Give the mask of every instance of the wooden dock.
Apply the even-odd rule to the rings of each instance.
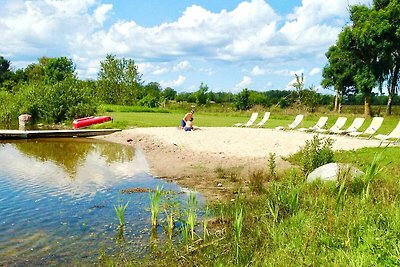
[[[15,139],[22,139],[45,138],[57,138],[78,137],[88,137],[102,135],[106,135],[111,134],[122,130],[118,129],[97,129],[89,130],[80,129],[76,130],[26,130],[28,131],[20,130],[0,130],[0,140]]]

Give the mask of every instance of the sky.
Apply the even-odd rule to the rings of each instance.
[[[23,68],[32,63],[37,63],[40,57],[69,57],[74,63],[80,79],[96,79],[101,63],[109,53],[119,58],[133,59],[137,65],[144,83],[157,82],[164,88],[171,87],[179,92],[192,92],[198,90],[201,83],[206,84],[210,91],[238,93],[244,88],[257,91],[278,90],[290,90],[296,74],[304,74],[305,87],[314,86],[318,92],[327,93],[332,92],[320,87],[322,70],[327,62],[325,54],[329,47],[334,44],[341,29],[350,22],[348,9],[350,5],[359,4],[371,5],[371,0],[177,0],[33,0],[29,1],[17,0],[0,0],[0,55],[11,61],[13,69]]]

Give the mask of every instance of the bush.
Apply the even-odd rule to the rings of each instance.
[[[334,154],[332,148],[333,139],[328,138],[320,138],[315,134],[312,140],[307,140],[305,145],[300,151],[302,171],[306,175],[318,167],[328,163],[333,162],[333,158]]]

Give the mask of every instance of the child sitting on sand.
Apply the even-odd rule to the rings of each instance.
[[[191,131],[195,130],[193,128],[193,122],[192,124],[193,118],[190,118],[186,123],[185,127],[183,128],[185,132],[186,131]]]

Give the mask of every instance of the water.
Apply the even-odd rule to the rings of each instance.
[[[0,265],[67,265],[75,262],[82,263],[94,263],[101,249],[108,254],[116,254],[122,237],[118,235],[118,220],[115,214],[114,207],[119,201],[123,204],[129,201],[125,216],[126,225],[124,229],[125,251],[145,252],[148,247],[150,229],[149,193],[120,194],[122,189],[133,188],[148,188],[153,189],[161,185],[166,189],[178,192],[182,190],[176,185],[150,176],[147,162],[141,151],[131,147],[85,139],[43,139],[41,140],[27,140],[10,143],[0,143]],[[185,195],[178,195],[182,200]]]

